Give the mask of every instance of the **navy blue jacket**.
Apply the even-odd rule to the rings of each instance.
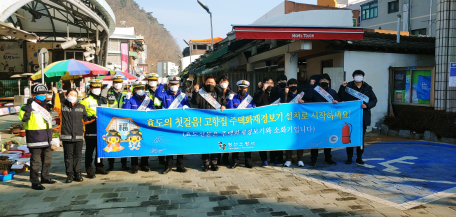
[[[124,98],[124,103],[122,107],[122,109],[128,109],[137,110],[140,106],[142,102],[139,98],[139,97],[135,92],[134,94],[130,99]],[[152,99],[150,99],[150,102],[147,108],[147,109],[152,110],[154,110],[154,103]]]
[[[362,93],[368,97],[369,97],[369,103],[362,102],[366,104],[367,108],[363,109],[363,124],[368,127],[371,123],[371,109],[375,107],[377,103],[377,98],[373,91],[373,88],[365,82],[364,81],[358,92]],[[353,101],[360,100],[345,92],[345,87],[341,84],[338,94],[341,100],[344,101]],[[348,82],[347,86],[355,90],[359,90],[358,89],[353,81],[349,82]]]
[[[312,93],[312,102],[328,102],[327,100],[316,91],[313,88]],[[327,92],[333,97],[333,99],[339,102],[341,102],[340,97],[339,99],[338,93],[334,90],[328,87],[326,91]]]
[[[231,100],[227,98],[227,107],[228,109],[237,108],[248,95],[248,93],[246,93],[246,96],[242,97],[238,92]],[[256,108],[254,100],[252,98],[252,101],[245,107],[248,108]]]
[[[181,92],[180,88],[176,95],[169,89],[163,92],[164,86],[163,84],[159,84],[157,88],[155,93],[155,97],[156,97],[162,101],[162,107],[166,109],[168,109],[175,99],[176,98],[181,94]],[[177,107],[177,108],[181,108],[185,105],[189,107],[189,108],[192,106],[190,106],[188,98],[186,94],[185,93],[185,97]]]

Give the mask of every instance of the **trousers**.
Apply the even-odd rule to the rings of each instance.
[[[357,159],[362,159],[362,156],[364,152],[364,138],[366,131],[367,127],[364,123],[363,128],[363,133],[362,146],[362,150],[358,145],[357,150]],[[348,159],[352,159],[354,151],[354,147],[347,147],[346,149],[347,157]]]
[[[131,157],[131,166],[133,167],[137,167],[138,165],[142,167],[145,166],[149,167],[149,163],[148,161],[149,157],[141,157],[140,164],[138,164],[138,157]]]
[[[30,151],[31,155],[30,164],[30,180],[32,184],[39,184],[40,182],[39,168],[41,167],[41,180],[49,180],[50,178],[49,170],[51,165],[52,157],[52,151],[50,145],[49,147],[43,148],[31,148]]]
[[[331,150],[331,148],[324,148],[324,150],[325,160],[329,160],[332,159]],[[311,149],[311,160],[316,160],[318,157],[318,149]]]
[[[233,161],[238,160],[239,160],[239,152],[235,152],[233,153],[232,154],[232,159]],[[247,159],[251,159],[251,154],[253,153],[249,152],[244,152],[244,158]]]
[[[86,149],[85,154],[85,166],[86,170],[92,167],[92,162],[94,162],[96,168],[102,167],[104,166],[101,158],[99,164],[96,159],[97,153],[97,137],[95,136],[85,136]],[[95,151],[95,157],[94,159],[93,155]]]
[[[297,157],[298,161],[302,161],[303,157],[304,150],[303,149],[299,149],[295,151],[297,151]],[[294,150],[286,150],[286,156],[285,161],[292,161],[292,151]]]
[[[202,160],[203,162],[210,159],[211,161],[215,161],[215,163],[216,165],[218,161],[221,157],[221,153],[216,153],[218,154],[202,154]]]
[[[122,166],[126,166],[127,162],[127,158],[121,158],[121,162]],[[115,162],[115,158],[109,158],[108,161],[110,165],[114,164]]]
[[[270,159],[270,161],[273,161],[277,159],[280,161],[283,161],[283,151],[269,151]],[[267,153],[269,152],[265,151],[261,151],[259,152],[261,160],[263,161],[267,161]]]
[[[66,175],[67,174],[71,175],[81,173],[82,154],[83,142],[83,141],[72,142],[66,141],[62,141],[64,152],[64,159],[66,171]]]
[[[165,156],[167,164],[166,164],[165,168],[172,168],[173,166],[173,160],[174,156],[172,155],[168,155],[170,156]],[[183,163],[183,155],[177,155],[177,160],[176,167],[179,168],[184,168]]]

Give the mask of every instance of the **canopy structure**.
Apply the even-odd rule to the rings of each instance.
[[[39,38],[36,34],[27,32],[23,30],[17,28],[12,24],[8,24],[0,21],[0,35],[7,36],[19,39],[27,40],[29,41],[36,42]]]
[[[353,27],[352,12],[348,10],[315,10],[313,11],[303,11],[279,16],[259,21],[249,25],[233,25],[236,40],[237,39],[295,39],[318,40],[363,40],[363,29],[359,28]]]
[[[211,43],[212,41],[210,37],[209,39],[195,40],[190,40],[189,43]],[[223,40],[225,38],[217,37],[215,38],[213,38],[213,42],[216,43],[217,43]]]

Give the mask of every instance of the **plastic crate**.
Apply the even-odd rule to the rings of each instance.
[[[10,171],[8,175],[0,175],[0,181],[8,181],[13,179],[15,174],[15,172]]]

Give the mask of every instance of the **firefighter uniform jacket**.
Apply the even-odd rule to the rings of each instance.
[[[22,105],[19,114],[18,118],[24,123],[24,127],[26,131],[26,142],[28,148],[42,148],[49,147],[52,139],[52,127],[51,123],[47,123],[41,115],[37,112],[32,109],[31,104],[34,101],[44,108],[50,112],[53,107],[45,102],[47,101],[41,102],[32,98],[27,101],[27,104]]]
[[[130,99],[126,99],[125,97],[124,103],[122,107],[122,109],[129,109],[136,110],[141,106],[141,102],[142,103],[145,98],[145,95],[143,99],[143,100],[140,100],[138,95],[135,92],[134,94]],[[148,106],[147,107],[148,110],[154,110],[154,105],[152,99],[151,100]]]
[[[102,107],[106,107],[110,106],[106,98],[101,96],[98,96],[91,94],[89,96],[81,100],[80,104],[81,104],[86,107],[87,117],[91,117],[96,115],[96,107],[100,106]],[[86,136],[96,136],[97,134],[97,127],[96,122],[97,121],[93,120],[89,123],[86,123]]]
[[[127,92],[125,91],[124,91],[120,93],[116,92],[112,87],[108,92],[107,95],[107,99],[111,108],[122,108],[124,98]]]
[[[365,82],[364,81],[360,89],[355,85],[354,81],[350,81],[352,82],[348,82],[347,87],[349,87],[369,97],[369,103],[362,102],[366,104],[367,108],[363,109],[363,124],[368,127],[371,123],[371,109],[375,107],[377,103],[377,98],[373,91],[373,88]],[[346,94],[345,87],[341,84],[338,94],[341,100],[344,101],[353,101],[360,100],[351,95],[347,93]]]
[[[156,109],[161,109],[162,107],[162,101],[159,99],[155,97],[155,96],[157,92],[158,86],[157,89],[154,91],[152,88],[152,87],[147,84],[146,87],[147,91],[148,89],[148,94],[149,98],[153,100],[155,110]]]
[[[227,98],[227,107],[228,109],[237,108],[248,95],[248,93],[243,97],[239,94],[241,93],[236,93],[238,94],[234,95],[232,99]],[[256,108],[254,100],[252,98],[252,101],[245,107],[248,108]]]
[[[181,93],[180,89],[175,95],[171,90],[169,90],[163,91],[164,85],[162,84],[160,84],[156,90],[155,97],[159,100],[163,102],[163,108],[168,109],[174,101]],[[177,108],[181,108],[185,105],[189,107],[189,108],[192,106],[190,106],[188,98],[186,94],[185,93],[185,97],[177,107]]]
[[[61,125],[61,130],[60,139],[63,141],[67,141],[71,142],[82,141],[84,137],[84,126],[83,122],[88,122],[96,118],[93,116],[87,116],[86,108],[84,106],[77,102],[74,105],[67,100],[64,100],[61,105],[61,114],[62,118]]]

